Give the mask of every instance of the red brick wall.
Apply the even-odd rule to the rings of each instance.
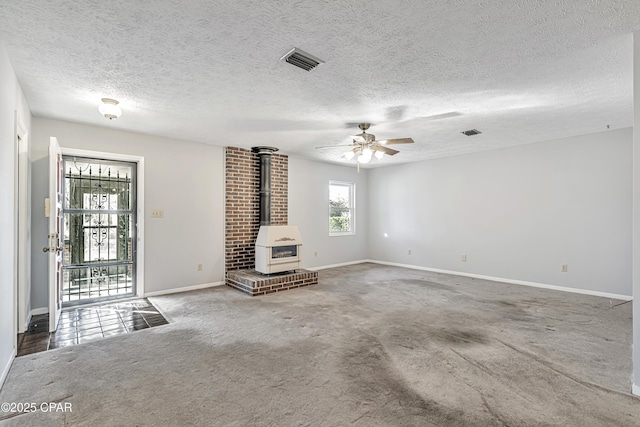
[[[246,148],[226,147],[225,154],[225,194],[225,272],[233,270],[255,268],[255,251],[254,246],[259,228],[259,156]],[[286,225],[288,221],[288,157],[284,155],[272,154],[272,175],[271,224],[276,225]]]

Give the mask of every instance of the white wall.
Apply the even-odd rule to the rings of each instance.
[[[46,256],[42,252],[42,247],[46,246],[47,224],[43,212],[48,180],[47,150],[50,136],[56,136],[63,149],[70,148],[131,155],[144,157],[145,176],[144,213],[145,294],[223,281],[224,270],[224,218],[223,147],[176,140],[48,119],[33,118],[32,160],[32,278],[34,285],[32,292],[32,308],[46,307],[48,302]],[[164,210],[164,219],[150,218],[151,210]],[[199,263],[203,264],[203,271],[196,271]]]
[[[288,199],[289,209],[289,224],[298,226],[303,239],[302,256],[302,267],[308,268],[332,265],[367,259],[367,244],[368,200],[367,171],[362,169],[358,175],[355,166],[346,166],[317,162],[289,156],[289,195]],[[356,183],[356,234],[352,236],[329,236],[328,225],[328,185],[331,180]]]
[[[16,226],[15,207],[15,184],[16,128],[15,118],[17,113],[19,118],[24,124],[29,132],[31,124],[31,114],[18,82],[14,71],[3,47],[0,44],[0,385],[2,384],[14,355],[15,321],[17,314],[15,308],[14,276],[17,272],[16,265],[14,231]]]
[[[369,237],[370,259],[466,273],[629,296],[631,292],[632,160],[632,130],[628,128],[600,133],[385,168],[369,171]],[[561,264],[568,264],[568,272],[561,272]],[[467,254],[467,262],[460,261],[463,254]]]

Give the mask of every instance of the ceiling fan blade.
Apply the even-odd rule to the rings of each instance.
[[[418,116],[403,121],[407,122],[410,122],[431,121],[443,119],[460,116],[464,114],[461,113],[456,111],[454,111],[450,112],[427,116]]]
[[[416,117],[416,119],[433,120],[435,120],[447,118],[454,117],[462,115],[462,113],[455,111],[435,115],[420,117]]]
[[[349,147],[353,147],[358,146],[355,144],[346,144],[342,145],[336,145],[324,146],[320,146],[314,147],[315,149],[326,148],[332,148]]]
[[[401,144],[410,143],[414,143],[414,140],[411,138],[400,138],[398,139],[393,139],[381,140],[377,141],[378,143],[382,145]]]
[[[365,136],[364,138],[365,133],[363,131],[363,133],[355,135],[349,135],[349,137],[358,142],[366,142]]]
[[[387,147],[381,146],[377,145],[379,146],[375,146],[374,150],[376,151],[380,151],[388,155],[392,156],[400,152],[397,150],[391,149]]]

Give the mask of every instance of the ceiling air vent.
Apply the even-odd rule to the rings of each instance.
[[[306,71],[311,71],[316,68],[325,62],[297,48],[292,49],[280,59],[287,62]]]
[[[470,129],[472,130],[462,131],[461,133],[467,136],[472,136],[477,135],[483,133],[475,129]]]

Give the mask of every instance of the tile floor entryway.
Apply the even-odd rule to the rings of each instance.
[[[23,334],[18,335],[18,356],[22,356],[52,349],[94,341],[113,336],[161,325],[169,323],[160,312],[147,299],[143,298],[129,301],[105,304],[97,306],[64,310],[61,315],[57,331],[53,333],[48,332],[49,314],[33,316],[28,330]]]

